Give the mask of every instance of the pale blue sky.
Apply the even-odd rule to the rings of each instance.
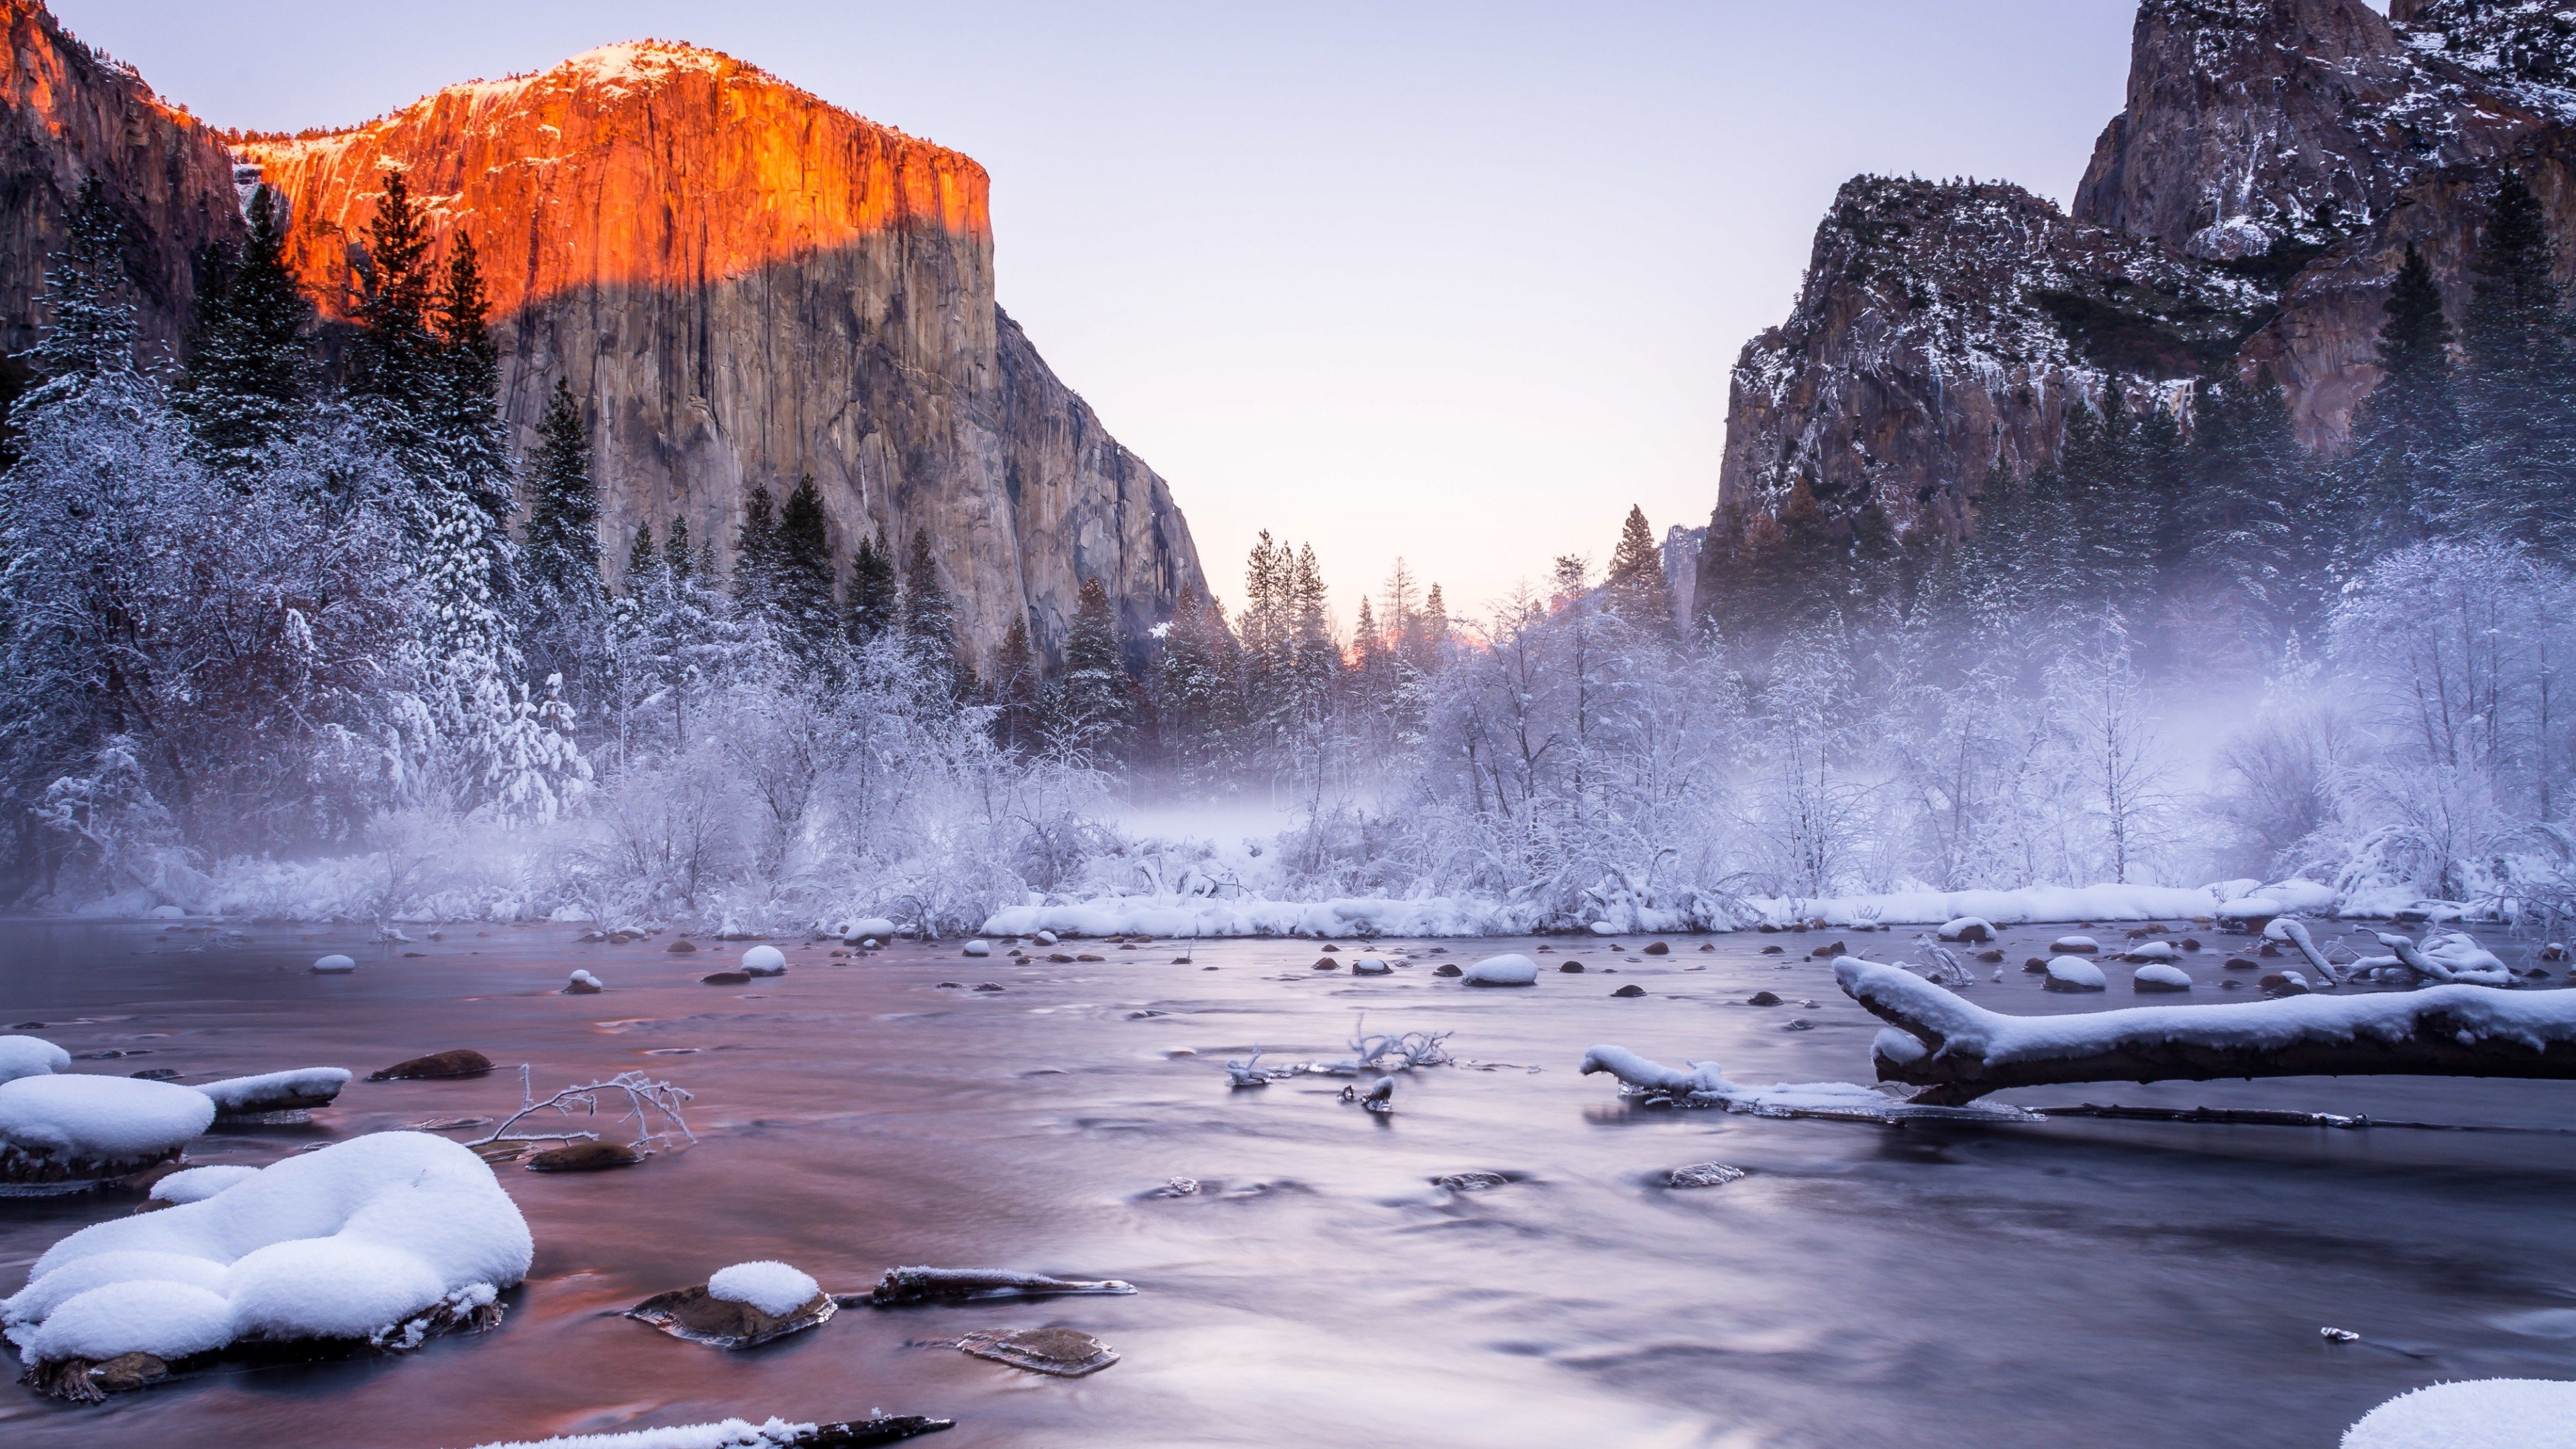
[[[314,0],[53,0],[64,22],[212,122],[274,130],[357,122],[450,82],[533,69],[600,43],[651,35],[734,53],[863,115],[971,153],[992,173],[1000,297],[1061,375],[1173,485],[1220,591],[1232,598],[1254,529],[1317,545],[1345,620],[1399,553],[1471,609],[1571,548],[1605,559],[1628,505],[1641,502],[1655,526],[1704,522],[1715,497],[1729,367],[1745,339],[1786,315],[1818,219],[1839,182],[1860,171],[2011,179],[2063,201],[2121,96],[2133,0],[1772,0],[1768,3],[1067,4],[420,0],[398,7]]]

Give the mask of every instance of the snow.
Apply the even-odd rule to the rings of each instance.
[[[59,1046],[34,1036],[10,1035],[0,1037],[0,1084],[24,1077],[47,1075],[67,1071],[70,1061],[69,1053]]]
[[[604,990],[604,982],[594,974],[586,969],[574,969],[568,979],[569,984],[586,987],[594,991]]]
[[[1455,896],[1412,898],[1344,897],[1315,901],[1278,900],[1252,896],[1222,899],[1177,895],[1108,896],[1078,903],[1012,906],[991,913],[981,928],[989,935],[1032,935],[1042,931],[1088,936],[1140,934],[1162,937],[1302,937],[1322,939],[1381,936],[1460,937],[1523,935],[1545,924],[1545,913],[1534,904]],[[1685,921],[1664,921],[1656,911],[1639,911],[1637,930],[1670,931],[1692,929]]]
[[[2381,1404],[2346,1431],[2340,1449],[2576,1449],[2576,1383],[2525,1379],[2491,1379],[2438,1384],[2414,1390]]]
[[[2171,943],[2163,941],[2151,941],[2137,944],[2124,953],[2127,959],[2134,962],[2170,962],[2178,958],[2180,950]]]
[[[602,1434],[563,1436],[536,1441],[514,1441],[481,1445],[477,1449],[785,1449],[814,1434],[819,1426],[812,1423],[791,1423],[773,1417],[759,1426],[737,1418],[714,1423]]]
[[[342,954],[330,954],[319,958],[313,963],[312,972],[319,974],[349,974],[356,970],[357,964],[352,957]]]
[[[747,973],[758,976],[767,976],[783,974],[787,965],[784,955],[777,947],[763,944],[755,946],[745,951],[741,958],[741,968]]]
[[[1992,923],[1985,919],[1973,916],[1961,916],[1944,923],[1937,932],[1939,939],[1952,942],[1982,940],[1990,938],[1993,933]]]
[[[187,914],[184,908],[174,904],[164,904],[153,907],[147,914],[150,919],[177,920],[185,919]]]
[[[785,1263],[762,1259],[733,1265],[714,1274],[707,1283],[710,1295],[720,1300],[743,1303],[771,1317],[784,1317],[813,1300],[821,1292],[817,1280]]]
[[[375,1339],[439,1306],[472,1308],[525,1277],[533,1250],[527,1226],[487,1165],[459,1144],[423,1133],[391,1132],[358,1137],[278,1162],[180,1206],[92,1225],[58,1242],[37,1260],[26,1289],[0,1304],[0,1320],[30,1365],[68,1357],[103,1359],[125,1351],[196,1352],[238,1339]],[[201,1343],[218,1320],[225,1331],[214,1343]]]
[[[962,954],[967,957],[974,958],[990,957],[992,949],[990,942],[982,939],[969,940],[962,949]]]
[[[149,1194],[150,1200],[174,1205],[200,1201],[257,1176],[260,1168],[241,1165],[217,1165],[185,1169],[165,1176],[154,1184]]]
[[[1908,891],[1830,898],[1753,899],[1746,904],[1774,925],[1820,919],[1833,926],[1882,925],[1939,925],[1967,916],[2002,925],[2041,923],[2216,918],[2232,909],[2247,915],[2292,911],[2323,915],[2358,914],[2333,887],[2301,879],[2260,885],[2247,879],[2190,888],[2104,884],[2086,887],[2034,886],[2014,890]],[[2256,890],[2273,910],[2245,911],[2236,904]]]
[[[2093,963],[2078,956],[2055,956],[2046,963],[2046,989],[2061,991],[2099,991],[2107,989],[2105,974]]]
[[[865,939],[871,939],[881,942],[892,939],[896,933],[896,924],[884,917],[864,917],[849,922],[841,933],[846,944]]]
[[[1538,963],[1525,955],[1505,954],[1484,959],[1469,967],[1463,974],[1463,984],[1471,986],[1500,987],[1535,986],[1539,972]]]
[[[159,1157],[202,1135],[214,1119],[216,1104],[204,1093],[191,1088],[124,1077],[40,1074],[0,1083],[0,1146],[40,1158],[125,1163]]]
[[[1350,969],[1353,975],[1387,975],[1392,973],[1392,966],[1384,959],[1374,956],[1359,956],[1350,963]]]
[[[1999,1104],[1979,1104],[1963,1108],[1916,1106],[1896,1099],[1874,1088],[1854,1083],[1816,1083],[1745,1086],[1728,1080],[1715,1062],[1694,1062],[1687,1073],[1668,1068],[1623,1047],[1599,1044],[1584,1053],[1580,1074],[1608,1073],[1636,1091],[1665,1095],[1692,1106],[1720,1107],[1731,1113],[1771,1117],[1816,1116],[1855,1120],[1888,1121],[1945,1117],[1990,1120],[2036,1120],[2029,1112]]]
[[[351,1080],[351,1071],[338,1068],[304,1068],[224,1080],[193,1088],[209,1097],[222,1113],[270,1111],[281,1098],[321,1098],[334,1095]]]
[[[2482,1039],[2512,1040],[2539,1052],[2552,1043],[2576,1043],[2576,991],[2519,992],[2479,986],[2444,985],[2408,992],[2342,996],[2301,996],[2285,1000],[2193,1006],[2139,1007],[2069,1015],[2018,1017],[1986,1010],[1897,967],[1846,956],[1835,964],[1841,989],[1865,1004],[1871,995],[1903,1003],[1906,1014],[1938,1033],[1942,1053],[1978,1057],[1991,1063],[2056,1060],[2105,1054],[2125,1042],[2186,1044],[2220,1048],[2274,1049],[2301,1040],[2398,1040],[2415,1036],[2418,1022],[2435,1015],[2465,1043]]]
[[[2192,989],[2194,983],[2191,977],[2179,968],[2165,964],[2150,964],[2139,967],[2132,975],[2133,988],[2140,991],[2186,991]]]
[[[2092,937],[2080,935],[2066,935],[2052,941],[2051,950],[2059,954],[2078,954],[2094,952],[2100,949],[2097,941]]]

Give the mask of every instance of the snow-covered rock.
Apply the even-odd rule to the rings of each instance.
[[[2079,955],[2096,953],[2100,950],[2099,943],[2093,937],[2081,935],[2065,935],[2052,942],[2051,949],[2053,953]]]
[[[741,969],[747,973],[756,976],[773,976],[783,974],[788,966],[783,953],[776,947],[764,944],[752,947],[743,953],[741,959]]]
[[[2340,1449],[2576,1449],[2576,1383],[2525,1379],[2488,1379],[2438,1384],[2414,1390],[2381,1404],[2346,1431]]]
[[[1992,922],[1972,915],[1953,918],[1940,926],[1937,933],[1939,939],[1948,942],[1981,943],[1991,939],[1993,932]]]
[[[1389,975],[1392,971],[1391,965],[1382,958],[1374,956],[1358,956],[1350,964],[1350,971],[1354,976]]]
[[[609,1433],[560,1436],[541,1440],[498,1442],[482,1445],[477,1449],[800,1449],[823,1441],[828,1431],[841,1430],[840,1426],[785,1421],[774,1417],[757,1426],[740,1418],[701,1424]],[[831,1442],[847,1444],[885,1443],[936,1427],[945,1427],[945,1421],[871,1420],[852,1429],[883,1429],[878,1436],[860,1437],[854,1433],[832,1433]]]
[[[0,1037],[0,1084],[24,1077],[47,1075],[68,1070],[71,1058],[66,1050],[55,1044],[33,1036],[11,1035]]]
[[[0,1304],[0,1323],[32,1369],[73,1360],[96,1362],[134,1351],[177,1360],[239,1342],[366,1341],[401,1349],[428,1333],[494,1322],[496,1293],[523,1280],[533,1253],[528,1227],[486,1164],[461,1145],[420,1132],[370,1134],[290,1157],[191,1201],[159,1211],[95,1224],[61,1240],[38,1259],[26,1288]]]
[[[745,1304],[771,1317],[785,1317],[813,1300],[821,1290],[813,1277],[784,1263],[769,1259],[732,1265],[714,1274],[708,1281],[708,1293],[716,1299]]]
[[[961,950],[964,957],[977,958],[989,957],[992,953],[991,942],[981,939],[967,941]]]
[[[564,994],[597,994],[604,991],[604,981],[586,969],[577,969],[571,972],[564,990]]]
[[[2063,992],[2094,992],[2107,990],[2107,981],[2102,971],[2090,961],[2072,955],[2055,957],[2046,962],[2044,987],[2049,990]]]
[[[0,1084],[0,1180],[63,1181],[114,1176],[169,1155],[204,1133],[216,1114],[216,1103],[201,1090],[125,1077],[49,1074],[23,1077]]]
[[[892,939],[896,933],[895,923],[884,917],[868,917],[856,920],[848,924],[842,933],[845,944],[854,945],[864,940],[882,942]]]
[[[247,1116],[272,1112],[297,1111],[330,1104],[351,1079],[352,1073],[342,1068],[305,1068],[224,1080],[195,1087],[214,1102],[220,1115]]]
[[[358,968],[354,959],[344,954],[330,954],[318,958],[310,969],[317,974],[351,974]]]
[[[2191,977],[2179,968],[2168,964],[2152,963],[2137,968],[2132,974],[2133,989],[2139,992],[2178,992],[2191,990],[2194,984]]]
[[[2178,958],[2179,950],[2173,943],[2166,941],[2147,941],[2136,944],[2124,953],[2125,959],[2134,962],[2169,962]]]
[[[186,909],[177,905],[167,903],[153,907],[147,914],[150,919],[165,920],[181,920],[187,917]]]
[[[1467,968],[1463,975],[1464,985],[1487,987],[1523,987],[1535,985],[1539,974],[1538,964],[1529,957],[1517,954],[1505,954],[1484,959]]]

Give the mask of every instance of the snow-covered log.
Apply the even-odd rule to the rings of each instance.
[[[2309,996],[2217,1006],[2136,1008],[2075,1015],[2016,1017],[1985,1010],[1896,967],[1846,957],[1835,969],[1842,990],[1898,1031],[1882,1032],[1874,1051],[1879,1080],[1920,1086],[1915,1103],[1953,1106],[2007,1088],[2074,1083],[2383,1074],[2576,1079],[2576,992],[2514,992],[2473,985],[2443,985],[2412,992],[2335,997]]]
[[[757,1426],[739,1418],[701,1424],[589,1435],[577,1435],[482,1445],[479,1449],[857,1449],[861,1446],[882,1445],[953,1427],[954,1420],[913,1416],[878,1416],[864,1420],[825,1424],[789,1422],[774,1417]]]
[[[1732,1113],[1767,1117],[1889,1122],[1921,1118],[1963,1117],[1984,1120],[2039,1120],[2032,1114],[2006,1106],[1951,1107],[1902,1101],[1865,1085],[1843,1082],[1745,1086],[1728,1080],[1715,1062],[1696,1062],[1688,1072],[1671,1069],[1620,1046],[1602,1044],[1586,1051],[1580,1070],[1582,1074],[1607,1073],[1622,1082],[1623,1093],[1643,1099],[1645,1105],[1719,1109]]]

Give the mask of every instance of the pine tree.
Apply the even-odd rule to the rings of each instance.
[[[660,561],[661,555],[655,550],[649,522],[640,524],[631,544],[625,570],[626,587],[631,588]]]
[[[604,662],[605,592],[599,561],[598,502],[587,429],[566,383],[559,377],[539,425],[539,441],[528,468],[530,501],[521,561],[530,602],[527,647],[532,672],[539,682],[560,675],[572,702],[585,703],[597,696]],[[649,527],[640,532],[628,563],[630,575],[652,566]]]
[[[137,331],[133,293],[122,263],[127,232],[101,181],[94,175],[81,186],[69,214],[65,247],[50,260],[46,276],[47,329],[27,355],[38,382],[34,390],[19,400],[15,411],[24,415],[102,383],[122,387],[139,380],[135,354]]]
[[[685,519],[675,517],[671,520],[669,532],[663,547],[663,557],[665,564],[676,577],[687,578],[701,575],[701,556],[691,551]]]
[[[487,329],[488,306],[472,236],[459,230],[435,303],[437,389],[429,421],[435,448],[442,454],[457,488],[482,511],[493,538],[505,540],[515,507],[506,435],[499,404],[500,374],[496,346]],[[496,593],[508,597],[505,581],[496,574]]]
[[[1169,739],[1169,754],[1184,788],[1206,795],[1230,783],[1241,716],[1241,650],[1218,601],[1185,584],[1179,595],[1157,667],[1157,706]]]
[[[1611,612],[1639,631],[1654,637],[1668,637],[1673,631],[1671,596],[1663,568],[1661,552],[1641,507],[1632,505],[1610,563],[1604,587],[1605,600]]]
[[[219,259],[208,268],[197,295],[186,368],[174,388],[174,405],[192,426],[192,452],[227,473],[237,473],[270,448],[290,437],[305,420],[312,405],[315,369],[310,334],[315,309],[284,262],[284,234],[274,193],[265,184],[254,190],[249,206],[249,235],[237,259]]]
[[[1110,599],[1102,583],[1094,577],[1081,583],[1075,615],[1065,641],[1064,670],[1053,692],[1051,725],[1060,740],[1104,765],[1125,761],[1134,749],[1137,710]]]
[[[846,614],[846,635],[853,645],[864,646],[900,623],[900,594],[895,560],[882,529],[871,539],[863,535],[854,553]]]
[[[972,679],[959,656],[954,605],[939,578],[937,562],[925,529],[915,529],[904,570],[900,628],[911,654],[941,692],[953,696],[965,693]]]
[[[744,519],[736,535],[732,584],[734,597],[747,613],[773,619],[782,571],[781,547],[774,499],[765,486],[756,486],[745,500]]]
[[[2502,532],[2528,543],[2560,548],[2576,541],[2576,345],[2541,204],[2518,175],[2507,172],[2491,204],[2461,338],[2468,362],[2461,398],[2468,442],[2444,524],[2450,532]]]
[[[1019,755],[1034,750],[1042,742],[1045,717],[1043,670],[1032,645],[1025,617],[1014,617],[992,659],[989,674],[992,693],[994,740],[1005,749]]]
[[[782,508],[777,527],[773,609],[792,647],[807,660],[819,659],[827,650],[837,623],[834,612],[835,564],[823,502],[812,475],[804,475]]]
[[[437,341],[430,328],[433,279],[427,262],[428,238],[400,170],[384,172],[385,193],[369,226],[368,243],[358,260],[362,296],[354,312],[357,329],[348,346],[346,389],[351,398],[380,405],[398,418],[409,418],[420,402],[438,392]]]
[[[2331,547],[2330,520],[2319,517],[2317,482],[2294,435],[2285,397],[2267,367],[2251,383],[2227,374],[2208,380],[2197,391],[2190,457],[2192,481],[2181,556],[2169,565],[2177,589],[2191,598],[2223,592],[2237,599],[2270,630],[2273,643],[2290,632],[2317,628],[2327,599],[2315,583],[2323,577],[2325,549]]]
[[[1428,590],[1418,626],[1419,654],[1414,661],[1415,668],[1425,676],[1437,674],[1445,663],[1451,635],[1450,624],[1441,586],[1435,581]]]
[[[2345,553],[2361,564],[2424,536],[2455,494],[2454,462],[2462,428],[2452,378],[2451,332],[2429,264],[2411,243],[2386,301],[2378,348],[2382,380],[2362,404],[2354,444],[2347,457],[2340,488]]]

